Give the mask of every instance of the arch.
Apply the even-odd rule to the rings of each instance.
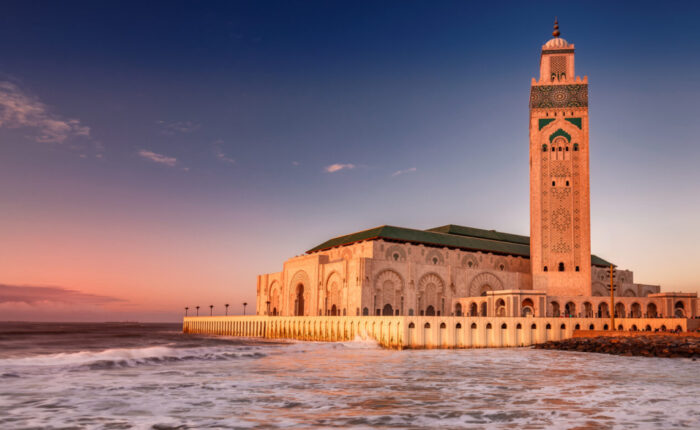
[[[400,310],[401,314],[404,311],[401,309],[402,299],[405,295],[404,281],[401,275],[395,271],[390,269],[385,269],[377,274],[375,277],[375,283],[374,292],[377,299],[377,307],[385,308],[387,304],[393,309]]]
[[[630,317],[633,318],[641,318],[642,316],[641,306],[639,303],[635,302],[631,304],[630,313]]]
[[[593,330],[595,329],[594,324],[590,324],[589,326],[589,330]]]
[[[600,302],[598,306],[598,317],[601,318],[605,318],[610,317],[608,304],[605,302]]]
[[[268,298],[270,302],[269,307],[273,316],[277,316],[277,309],[281,309],[281,303],[280,298],[282,289],[279,283],[276,280],[271,283],[270,290],[270,294]]]
[[[501,329],[507,329],[507,325],[508,324],[504,323],[501,325]]]
[[[475,297],[485,295],[486,291],[490,291],[503,290],[503,284],[500,279],[496,276],[489,272],[482,272],[474,277],[470,283],[469,290],[470,296]]]
[[[480,316],[487,316],[487,304],[486,302],[482,302],[481,305]]]
[[[558,317],[560,316],[560,306],[558,302],[556,301],[552,301],[550,302],[551,316]]]
[[[477,304],[473,302],[469,305],[469,316],[477,316],[478,314]]]
[[[580,324],[577,323],[574,328],[576,330],[580,330],[581,327]]]
[[[685,318],[685,310],[682,308],[675,308],[674,311],[674,317],[679,318]]]
[[[657,316],[657,308],[655,303],[648,303],[646,313],[647,313],[647,317],[652,318],[658,317]]]
[[[444,258],[443,254],[439,250],[433,249],[429,251],[428,251],[426,255],[425,260],[426,264],[433,265],[444,265]]]
[[[326,278],[325,287],[319,295],[319,310],[323,310],[322,314],[329,315],[339,315],[340,310],[342,307],[342,303],[347,302],[343,296],[344,290],[343,285],[343,281],[340,275],[337,271],[332,271]]]
[[[537,325],[533,323],[531,326],[531,330],[535,330],[537,329]]]
[[[462,328],[462,324],[461,323],[457,323],[455,327],[456,329],[460,329]]]
[[[406,260],[406,252],[403,246],[396,244],[387,247],[385,254],[385,259],[392,261],[397,261],[401,262]]]
[[[446,325],[443,321],[440,325],[441,330],[442,329],[445,329],[446,327]]]
[[[392,316],[393,314],[393,309],[391,305],[392,304],[385,304],[382,310],[382,315],[385,316]]]
[[[593,307],[591,303],[587,301],[583,303],[583,317],[587,318],[591,318],[594,316],[593,313]]]
[[[638,329],[636,325],[634,324],[633,324],[630,329],[630,331],[638,331]]]
[[[427,329],[428,329],[432,326],[429,325],[431,324],[427,322],[424,324],[424,328]]]
[[[637,295],[635,291],[631,288],[627,288],[623,293],[622,296],[625,297],[636,297]]]
[[[545,330],[549,330],[551,329],[551,325],[552,324],[548,323],[545,328],[547,329]]]
[[[455,311],[454,311],[456,316],[462,316],[462,307],[461,303],[457,302],[455,305]]]
[[[561,324],[560,328],[561,330],[565,330],[566,329],[566,325],[565,324]]]
[[[489,323],[487,323],[486,329],[489,330],[487,329],[492,329],[492,325],[489,321]]]
[[[368,316],[369,314],[369,309],[366,307],[364,307],[362,313],[363,316]]]
[[[504,300],[499,298],[496,302],[496,316],[502,317],[506,316],[506,305]]]
[[[428,316],[435,316],[435,310],[433,306],[431,305],[429,305],[425,311],[425,315]]]
[[[617,329],[618,331],[622,331],[623,329],[623,325],[621,324],[619,324]]]
[[[477,325],[476,323],[472,323],[471,325],[471,329],[475,329],[473,330],[477,329]]]
[[[522,327],[521,323],[519,323],[516,325],[516,329],[522,329]]]
[[[645,331],[650,331],[652,330],[650,325],[647,324],[645,327]]]
[[[532,299],[528,298],[527,298],[522,301],[521,306],[521,316],[526,317],[534,315],[534,303]]]
[[[461,266],[468,269],[474,269],[478,268],[478,262],[475,256],[471,254],[468,254],[463,257],[461,261]]]
[[[609,330],[609,328],[608,324],[604,324],[603,329],[604,330]]]
[[[425,314],[428,315],[428,308],[432,307],[434,316],[439,311],[438,315],[444,313],[444,309],[441,307],[444,305],[445,293],[445,284],[441,277],[434,272],[430,272],[421,277],[418,283],[418,289],[417,293],[419,308],[425,310]]]
[[[410,322],[408,326],[409,329],[414,329],[415,327],[415,326],[414,322]]]
[[[619,302],[615,304],[615,316],[619,318],[625,318],[626,316],[626,312],[624,303],[620,302]]]
[[[679,325],[677,325],[675,329],[675,331],[680,333],[681,332],[683,331],[682,327]]]
[[[292,315],[309,315],[308,308],[311,303],[310,297],[312,285],[308,274],[303,270],[298,270],[292,277],[289,286],[289,304]],[[301,290],[301,296],[299,296],[299,284],[303,287]]]
[[[665,325],[661,325],[660,330],[665,332],[667,329]]]
[[[570,301],[566,303],[565,308],[565,316],[570,317],[576,317],[576,305],[572,302]]]

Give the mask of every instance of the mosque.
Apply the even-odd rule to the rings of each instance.
[[[615,269],[612,263],[591,254],[589,164],[588,80],[575,75],[575,46],[562,38],[555,22],[553,38],[541,47],[539,79],[532,79],[530,94],[530,237],[457,225],[448,225],[422,230],[385,225],[331,239],[285,262],[281,271],[257,276],[257,316],[448,316],[609,318],[612,311],[617,318],[694,318],[700,315],[700,304],[695,293],[662,293],[659,286],[636,283],[632,271]],[[614,309],[610,309],[611,286],[614,291]]]

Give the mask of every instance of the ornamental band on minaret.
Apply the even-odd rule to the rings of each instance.
[[[540,78],[532,82],[530,100],[530,169],[531,267],[534,289],[546,291],[549,295],[591,295],[590,218],[588,119],[588,81],[575,76],[574,59],[574,45],[560,37],[558,24],[555,20],[554,38],[543,45],[540,60]]]

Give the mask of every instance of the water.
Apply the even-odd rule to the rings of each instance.
[[[367,342],[327,343],[282,342],[181,335],[179,325],[145,324],[48,324],[0,323],[0,429],[44,428],[154,429],[347,427],[366,428],[510,428],[515,429],[700,428],[700,361],[617,356],[527,349],[388,351]]]

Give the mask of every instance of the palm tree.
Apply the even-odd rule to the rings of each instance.
[[[186,315],[184,316],[187,316],[189,307],[185,307]]]
[[[246,313],[246,310],[247,302],[245,302],[243,303],[244,311],[244,317]]]
[[[229,304],[225,304],[226,311],[225,312],[226,317],[228,313]]]
[[[198,312],[200,308],[200,306],[196,306],[196,312],[197,310],[196,314],[198,317]]]
[[[213,316],[213,309],[214,305],[209,305],[210,309],[210,316]]]

